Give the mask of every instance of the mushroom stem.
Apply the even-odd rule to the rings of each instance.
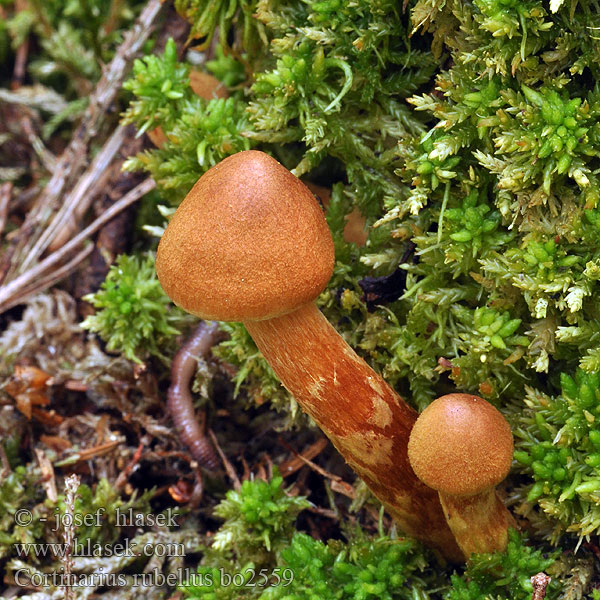
[[[485,553],[505,550],[508,543],[508,529],[517,527],[514,519],[498,496],[494,488],[493,488],[475,495],[467,497],[455,496],[439,492],[439,497],[449,525],[459,546],[466,556],[476,553]]]
[[[244,321],[245,326],[260,350],[286,388],[329,438],[346,461],[362,478],[376,497],[381,501],[403,531],[438,549],[447,559],[461,561],[463,557],[447,524],[436,492],[423,484],[415,475],[408,460],[407,449],[408,437],[418,414],[402,400],[383,379],[368,366],[348,345],[312,301],[285,315],[259,321]]]

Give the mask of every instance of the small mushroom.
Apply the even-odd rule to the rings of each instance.
[[[467,557],[474,553],[501,551],[505,549],[508,541],[508,528],[516,526],[514,520],[497,494],[495,488],[509,473],[513,455],[513,438],[509,425],[500,412],[489,403],[476,395],[455,393],[443,396],[432,402],[421,414],[411,432],[408,447],[408,453],[411,465],[421,481],[438,492],[449,525],[461,549]]]
[[[407,442],[416,414],[348,345],[324,317],[313,301],[331,278],[334,261],[333,241],[320,207],[308,188],[270,156],[254,150],[233,154],[205,173],[185,198],[171,220],[158,247],[156,267],[161,286],[178,306],[206,320],[242,321],[259,348],[284,385],[336,446],[339,452],[379,498],[404,532],[431,544],[452,560],[462,558],[446,523],[437,495],[417,479],[408,462]]]

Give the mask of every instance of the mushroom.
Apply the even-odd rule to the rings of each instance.
[[[204,319],[242,322],[284,385],[393,516],[403,531],[430,544],[452,559],[462,558],[446,522],[436,493],[418,481],[407,459],[407,441],[417,415],[348,345],[324,317],[314,302],[331,277],[334,261],[333,241],[319,204],[304,184],[267,154],[252,150],[233,154],[203,174],[173,216],[159,244],[156,265],[159,281],[172,300],[185,310]]]
[[[508,541],[508,529],[515,526],[514,519],[496,493],[496,487],[508,474],[512,462],[513,450],[513,438],[509,425],[500,412],[488,402],[475,395],[455,393],[437,398],[422,412],[412,430],[408,445],[408,453],[411,464],[417,476],[428,486],[438,491],[447,521],[461,549],[467,557],[474,553],[501,551],[505,549]]]

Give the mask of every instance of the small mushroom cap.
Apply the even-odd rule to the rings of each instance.
[[[408,445],[409,460],[418,478],[428,486],[442,493],[459,496],[470,496],[494,487],[504,479],[510,470],[513,454],[513,439],[510,427],[500,412],[484,399],[474,395],[457,393],[443,396],[435,400],[421,413],[412,430]]]
[[[308,188],[275,160],[263,152],[250,150],[235,154],[225,159],[204,174],[190,191],[173,216],[159,244],[156,261],[157,277],[168,296],[183,309],[202,318],[226,321],[258,320],[280,316],[314,300],[327,284],[333,271],[334,257],[333,241],[321,208]]]

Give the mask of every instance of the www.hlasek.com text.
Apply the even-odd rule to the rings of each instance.
[[[81,557],[110,557],[114,556],[129,557],[143,556],[176,557],[186,556],[184,543],[158,543],[154,542],[138,543],[134,540],[128,539],[121,543],[111,544],[101,544],[88,539],[81,543],[75,538],[72,544],[58,543],[33,543],[15,544],[16,553],[20,559],[36,556],[36,558],[49,557],[55,557],[62,558],[66,556]]]

